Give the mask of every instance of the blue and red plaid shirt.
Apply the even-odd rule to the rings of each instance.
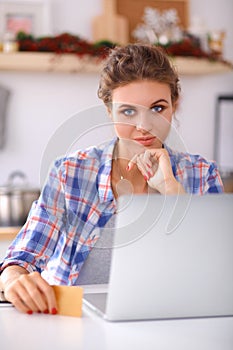
[[[1,270],[10,265],[20,265],[30,272],[38,270],[50,284],[57,284],[76,285],[80,270],[84,262],[98,238],[101,230],[116,211],[116,203],[111,186],[111,171],[113,152],[116,139],[97,147],[92,147],[57,160],[51,170],[45,185],[38,200],[32,205],[27,221],[9,248],[4,261],[0,264]],[[208,161],[197,155],[191,155],[187,153],[178,153],[165,146],[169,153],[173,172],[176,178],[183,186],[186,192],[201,195],[207,193],[214,193],[223,192],[223,186],[215,163]]]

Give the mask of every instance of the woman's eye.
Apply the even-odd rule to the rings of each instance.
[[[158,105],[153,107],[150,109],[154,112],[155,112],[159,113],[163,111],[165,107],[160,105]]]
[[[131,109],[126,109],[121,112],[122,113],[126,116],[133,116],[135,114],[135,110]]]

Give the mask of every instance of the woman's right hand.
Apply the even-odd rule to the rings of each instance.
[[[38,272],[28,273],[24,268],[17,266],[7,266],[1,276],[1,280],[3,283],[4,290],[4,294],[5,298],[15,306],[15,308],[21,312],[31,314],[34,312],[39,313],[44,313],[57,314],[57,305],[54,291],[52,287],[44,280]]]

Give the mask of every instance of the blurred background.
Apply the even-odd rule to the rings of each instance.
[[[30,183],[40,187],[40,168],[44,152],[54,132],[68,119],[79,112],[100,104],[97,95],[99,72],[86,72],[85,70],[77,72],[59,72],[8,70],[2,69],[0,63],[0,87],[9,93],[4,114],[5,121],[1,136],[2,144],[0,150],[0,185],[4,184],[12,170],[22,170],[28,178]],[[176,117],[179,122],[178,130],[189,152],[201,154],[209,159],[216,159],[216,143],[218,138],[218,157],[222,157],[219,164],[226,179],[233,168],[233,114],[232,101],[218,96],[233,96],[233,70],[228,70],[220,73],[184,74],[180,75],[182,91],[181,102]],[[103,11],[104,1],[100,0],[48,0],[43,2],[35,1],[23,1],[29,7],[34,3],[43,3],[43,16],[39,18],[42,23],[37,24],[35,35],[58,35],[66,32],[78,35],[88,41],[96,40],[93,33],[93,18],[102,15]],[[233,0],[191,0],[187,3],[185,18],[189,32],[199,36],[207,46],[207,38],[210,33],[214,36],[224,33],[222,40],[221,55],[227,61],[233,62],[233,28],[232,24]],[[3,20],[6,13],[5,7],[0,7],[1,30],[2,40],[4,40]],[[219,136],[216,132],[216,112],[223,122]],[[131,2],[124,1],[125,6],[131,8],[131,18],[137,12]],[[1,1],[0,4],[12,3],[16,6],[23,2],[22,1]],[[90,140],[95,143],[95,136]],[[230,182],[227,189],[231,190]],[[140,1],[135,0],[135,6]],[[154,1],[149,1],[150,6]],[[118,5],[123,6],[121,1]]]

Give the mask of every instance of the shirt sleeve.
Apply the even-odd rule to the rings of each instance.
[[[24,267],[29,272],[37,271],[42,272],[46,266],[47,262],[53,254],[56,244],[59,239],[60,233],[65,223],[65,200],[64,189],[65,177],[62,173],[61,168],[61,161],[56,161],[49,174],[38,201],[34,202],[32,206],[25,224],[7,250],[5,258],[0,264],[0,271],[10,265],[16,265]]]
[[[171,162],[174,175],[178,181],[182,184],[186,192],[199,195],[203,195],[209,193],[220,193],[224,192],[224,188],[219,172],[216,162],[207,160],[199,155],[195,155],[187,153],[172,152],[169,148]]]
[[[206,179],[206,192],[209,193],[220,193],[224,192],[224,188],[221,177],[220,176],[219,171],[215,162],[211,162],[209,168]]]

